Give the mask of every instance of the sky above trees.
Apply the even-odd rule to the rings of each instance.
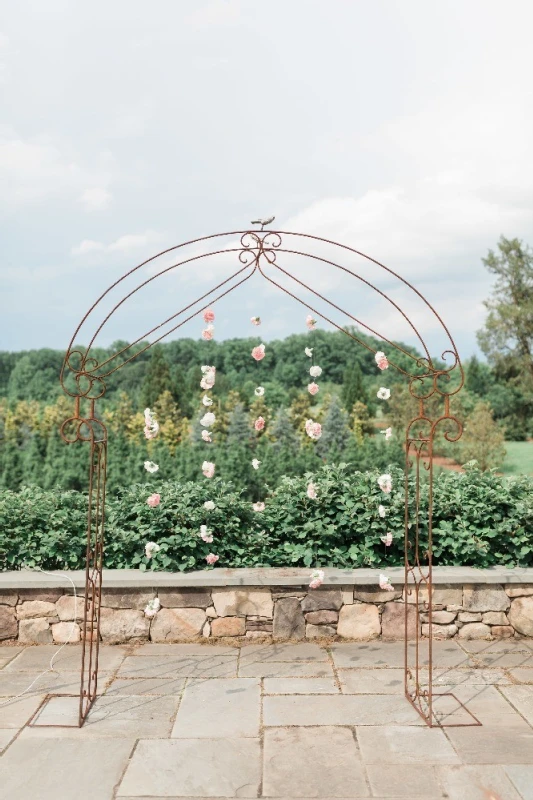
[[[442,314],[465,357],[477,350],[475,331],[482,325],[492,278],[480,261],[501,235],[532,240],[533,166],[528,152],[533,135],[533,113],[529,41],[533,11],[527,0],[427,3],[420,0],[378,0],[372,4],[308,2],[161,2],[153,6],[135,0],[85,5],[53,0],[45,4],[23,0],[4,9],[0,30],[0,212],[1,348],[66,347],[73,329],[94,298],[126,270],[164,248],[210,233],[245,229],[257,215],[277,214],[274,227],[326,236],[366,252],[414,282]],[[102,333],[99,345],[140,336],[234,266],[228,262],[174,276],[125,308]],[[249,335],[249,316],[261,314],[265,340],[303,330],[303,317],[295,304],[254,279],[221,302],[216,338]],[[413,333],[380,300],[344,284],[318,265],[294,264],[318,289],[378,330],[414,345]],[[403,304],[436,353],[443,342],[428,312],[386,279],[382,286]],[[198,337],[201,326],[191,323],[180,333]]]

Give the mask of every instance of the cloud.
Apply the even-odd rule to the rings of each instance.
[[[94,211],[103,210],[108,207],[112,199],[112,194],[102,187],[93,187],[85,190],[80,197],[80,201],[87,211]]]
[[[81,195],[82,202],[95,204],[97,197],[93,189],[87,188],[95,185],[106,186],[111,180],[111,158],[107,152],[98,157],[96,165],[90,166],[81,163],[77,156],[69,146],[40,137],[25,140],[10,128],[2,127],[0,133],[0,200],[7,206],[39,202],[62,196],[68,197]],[[100,203],[103,199],[102,190],[98,190]]]
[[[83,240],[81,243],[71,248],[71,255],[82,256],[98,252],[102,253],[106,252],[110,253],[117,252],[126,253],[149,244],[161,241],[163,235],[155,231],[149,230],[141,234],[128,234],[124,235],[107,245],[101,242],[88,239]]]

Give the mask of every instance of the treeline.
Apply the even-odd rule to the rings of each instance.
[[[348,462],[351,470],[379,469],[403,462],[402,442],[406,420],[417,414],[404,377],[392,368],[381,374],[376,368],[373,354],[341,332],[315,331],[268,343],[264,360],[257,362],[249,356],[259,338],[226,340],[222,342],[181,339],[151,348],[107,379],[107,394],[99,403],[99,412],[109,431],[109,491],[150,479],[143,467],[145,459],[159,464],[162,479],[184,481],[200,479],[203,460],[216,462],[217,476],[248,488],[247,495],[255,498],[264,494],[264,485],[277,486],[282,475],[300,475],[325,463]],[[21,353],[0,353],[0,487],[16,490],[23,485],[80,490],[86,489],[88,449],[77,445],[65,445],[57,429],[73,412],[73,400],[64,395],[58,380],[64,354],[51,350],[38,350]],[[497,383],[490,368],[473,358],[467,366],[467,387],[455,402],[458,415],[466,419],[480,398],[494,400],[495,415],[505,421],[513,407],[508,395],[516,390]],[[200,419],[206,408],[201,405],[201,365],[214,365],[218,369],[211,410],[216,416],[211,445],[202,441]],[[152,407],[160,424],[160,435],[150,442],[143,436],[143,408]],[[321,366],[320,392],[312,397],[307,391],[311,363]],[[323,424],[323,436],[314,444],[303,429],[309,417]],[[94,353],[100,364],[128,345],[120,342]],[[394,353],[394,361],[404,369],[412,369],[414,363],[407,355]],[[391,402],[382,403],[375,395],[382,384],[391,389]],[[391,350],[384,344],[357,332],[357,336],[375,349]],[[394,429],[393,438],[386,442],[382,432],[390,423]],[[253,422],[262,416],[266,423],[263,431],[255,431]],[[110,363],[110,367],[131,355],[131,350]],[[264,396],[255,396],[257,386],[264,386]],[[262,462],[259,471],[252,467],[253,458]],[[312,360],[305,355],[305,347],[313,348]],[[401,345],[416,356],[416,350]],[[513,438],[520,438],[513,428]]]

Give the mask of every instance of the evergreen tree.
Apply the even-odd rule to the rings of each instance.
[[[152,354],[145,380],[144,381],[141,394],[143,406],[152,408],[160,396],[166,391],[171,391],[172,386],[169,366],[165,358],[163,350],[160,345],[156,345],[152,350]],[[127,365],[124,369],[128,369]]]
[[[494,377],[490,368],[487,364],[480,362],[475,355],[469,361],[466,368],[466,388],[473,393],[481,397],[486,398],[487,393],[489,392],[494,382]]]
[[[226,443],[228,447],[235,445],[249,445],[251,438],[251,426],[248,416],[245,412],[242,403],[237,403],[234,408],[229,414],[228,425],[228,429]]]
[[[326,459],[331,462],[340,459],[347,446],[350,436],[350,432],[348,424],[348,416],[342,407],[337,396],[333,396],[327,413],[324,420],[322,430],[322,435],[316,445],[316,451],[319,456]]]
[[[341,398],[346,411],[351,412],[356,401],[358,401],[366,405],[368,404],[368,396],[364,385],[363,374],[358,361],[353,361],[351,365],[344,371],[341,393]]]
[[[471,415],[467,418],[461,443],[461,452],[463,461],[477,460],[480,470],[485,471],[493,467],[499,467],[503,463],[506,453],[504,445],[504,434],[494,420],[492,410],[486,402],[480,401],[476,405]]]

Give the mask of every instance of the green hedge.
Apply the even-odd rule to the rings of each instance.
[[[290,566],[385,567],[403,562],[404,481],[401,469],[390,468],[395,487],[390,495],[383,494],[377,485],[377,472],[348,474],[343,465],[325,466],[312,476],[287,478],[268,497],[265,512],[256,512],[232,485],[216,479],[182,485],[161,481],[129,487],[107,502],[105,566],[109,568],[132,568],[180,571],[207,568],[205,558],[210,551],[219,555],[218,567]],[[486,567],[494,564],[533,566],[533,480],[525,477],[505,479],[491,472],[481,473],[471,464],[464,473],[442,473],[435,479],[433,536],[435,564]],[[3,569],[18,569],[24,564],[48,569],[83,568],[85,555],[86,498],[77,492],[52,492],[29,486],[18,492],[0,492],[0,548]],[[421,488],[421,535],[427,536],[428,485]],[[150,562],[143,556],[146,541],[157,541],[162,548]],[[214,534],[213,544],[205,544],[199,536],[200,524],[207,524]],[[145,499],[153,491],[161,492],[162,502],[156,509],[148,507]],[[308,500],[305,490],[310,479],[318,486],[318,500]],[[390,530],[394,535],[393,545],[386,550],[379,538]],[[388,507],[387,519],[380,518],[377,510],[380,503]],[[216,510],[209,512],[202,506],[207,499],[216,502]]]

